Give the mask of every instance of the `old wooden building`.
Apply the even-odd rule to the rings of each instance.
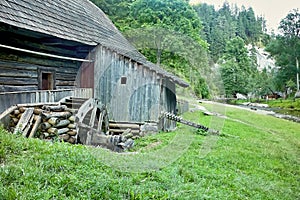
[[[188,84],[177,77],[161,69],[152,63],[148,62],[125,38],[102,11],[88,0],[53,0],[49,1],[41,0],[1,0],[0,5],[0,113],[13,104],[24,103],[58,101],[67,96],[74,96],[86,98],[93,97],[98,99],[107,106],[111,120],[120,121],[143,122],[147,121],[158,122],[161,112],[167,111],[174,113],[176,108],[176,95],[175,91],[176,85],[187,88]],[[167,128],[171,128],[175,125],[170,123]]]

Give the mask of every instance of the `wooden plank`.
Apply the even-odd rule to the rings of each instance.
[[[110,123],[109,126],[111,128],[116,128],[125,129],[123,128],[127,129],[125,128],[136,129],[140,129],[140,125],[136,124],[122,124],[116,123],[118,124]]]
[[[31,117],[32,119],[34,108],[27,108],[23,114],[22,115],[14,131],[14,134],[16,134],[20,132],[23,132],[26,127],[30,121]]]
[[[122,133],[126,131],[126,129],[109,129],[109,132],[114,133],[118,133],[118,134]],[[138,130],[131,130],[131,133],[136,134],[140,133],[140,131]]]
[[[0,77],[9,77],[26,78],[37,78],[37,72],[35,71],[21,70],[17,70],[12,67],[9,69],[5,69],[0,67],[1,71],[0,69]]]
[[[36,78],[22,78],[18,76],[19,77],[8,77],[0,76],[0,85],[17,85],[15,86],[20,85],[37,85],[38,83]],[[73,84],[74,86],[74,83]]]
[[[12,106],[6,110],[2,113],[0,115],[0,121],[12,112],[18,108],[17,106]]]
[[[31,91],[38,90],[38,87],[35,85],[18,86],[7,85],[0,85],[0,93],[3,92],[9,92],[24,91]]]
[[[35,51],[30,50],[21,48],[13,47],[8,45],[4,45],[0,44],[0,47],[12,50],[14,50],[28,53],[42,56],[54,58],[65,60],[77,61],[84,62],[93,62],[92,60],[88,60],[79,58],[70,57],[57,55],[46,53]]]
[[[26,128],[23,130],[23,134],[21,134],[25,137],[27,137],[29,131],[32,125],[32,123],[34,119],[34,115],[32,115],[27,125],[26,124]]]

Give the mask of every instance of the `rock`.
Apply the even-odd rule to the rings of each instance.
[[[247,100],[246,99],[248,98],[242,94],[238,93],[236,95],[237,99]]]
[[[156,123],[145,123],[145,124],[141,126],[141,134],[139,135],[143,136],[151,134],[156,134],[158,131],[158,127]]]
[[[129,139],[125,142],[123,147],[126,149],[132,148],[134,145],[134,140],[130,139]]]
[[[214,114],[208,111],[206,111],[202,113],[205,115],[208,116],[213,116]]]

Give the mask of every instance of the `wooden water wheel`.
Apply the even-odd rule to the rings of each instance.
[[[96,134],[108,135],[109,123],[108,113],[105,105],[101,103],[100,102],[99,100],[91,98],[83,103],[80,107],[76,115],[77,131],[78,135],[77,136],[77,142],[83,144],[87,145],[91,145],[93,140],[93,135]]]

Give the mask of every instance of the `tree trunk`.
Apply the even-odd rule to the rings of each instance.
[[[299,62],[297,56],[296,59],[296,64],[297,72],[296,76],[297,84],[297,92],[299,92]]]

